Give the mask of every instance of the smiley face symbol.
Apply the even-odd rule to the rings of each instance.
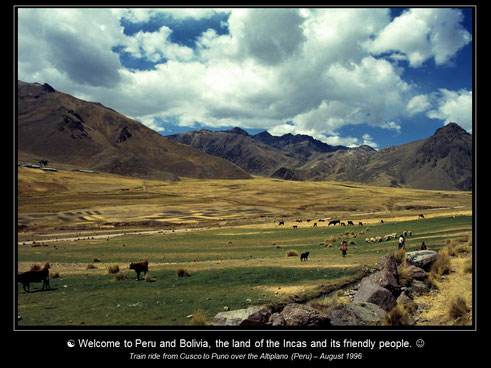
[[[419,349],[420,348],[424,347],[425,343],[423,339],[419,339],[416,341],[416,345]]]

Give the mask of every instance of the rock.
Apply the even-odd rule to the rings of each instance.
[[[407,289],[407,290],[410,294],[411,295],[419,295],[428,293],[430,290],[428,286],[423,282],[418,280],[414,280],[411,284]]]
[[[272,312],[271,308],[262,306],[252,306],[245,309],[221,312],[216,315],[213,320],[213,325],[226,326],[248,326],[263,325],[268,322]]]
[[[330,326],[330,322],[327,315],[318,310],[303,304],[291,303],[286,305],[280,313],[274,313],[271,317],[272,326]]]
[[[389,290],[382,287],[373,281],[369,277],[365,277],[361,282],[360,287],[355,295],[353,299],[354,302],[366,302],[375,304],[387,311],[391,309],[396,303],[395,297],[393,295]]]
[[[393,256],[390,255],[383,256],[377,264],[378,271],[367,277],[382,287],[387,289],[393,293],[398,294],[399,292],[400,284],[398,278],[397,265]]]
[[[413,265],[427,271],[431,268],[431,266],[438,256],[437,252],[429,250],[424,250],[420,251],[410,252],[406,254],[406,262],[411,265]]]
[[[428,277],[427,273],[421,268],[418,267],[413,265],[411,265],[407,267],[407,270],[411,279],[420,280],[426,280]]]
[[[361,302],[353,302],[344,307],[332,310],[327,313],[327,314],[330,319],[331,326],[363,326],[367,325],[371,326],[378,325],[383,325],[385,321],[386,313],[383,309],[373,303]]]

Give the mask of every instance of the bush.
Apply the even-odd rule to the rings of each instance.
[[[189,325],[196,326],[203,326],[207,325],[206,316],[205,311],[201,309],[196,309],[193,313],[191,318],[189,322]]]
[[[417,305],[413,302],[398,302],[386,315],[385,321],[387,325],[392,326],[406,326],[412,324],[412,319],[411,317],[417,308]]]
[[[92,264],[88,264],[87,267],[87,269],[96,269],[96,266]]]
[[[182,268],[181,268],[177,270],[177,276],[180,277],[189,277],[190,275],[190,274],[186,269]]]
[[[436,276],[440,276],[448,274],[451,272],[451,268],[450,255],[451,251],[450,247],[446,247],[439,251],[438,256],[435,261],[432,265],[430,271],[430,272],[435,274]]]
[[[460,296],[456,296],[451,299],[449,307],[449,317],[455,320],[460,319],[467,317],[469,312],[470,312],[470,308],[467,305],[466,301]]]
[[[286,256],[288,257],[299,256],[299,253],[295,250],[289,250],[286,252]]]
[[[401,265],[404,261],[405,263],[406,255],[405,250],[406,249],[402,248],[393,253],[393,256],[395,261],[397,265]]]
[[[120,272],[119,266],[117,265],[113,265],[115,266],[108,266],[107,269],[107,273],[110,274],[116,274]]]

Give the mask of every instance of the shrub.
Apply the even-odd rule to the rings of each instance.
[[[96,269],[96,266],[92,264],[88,264],[87,267],[87,269]]]
[[[405,250],[406,249],[402,248],[393,253],[393,256],[395,261],[397,265],[401,265],[404,261],[405,262],[406,257]]]
[[[191,318],[189,322],[189,325],[196,326],[203,326],[207,325],[205,311],[199,308],[199,309],[194,310]]]
[[[470,309],[467,305],[466,301],[460,296],[456,296],[451,299],[449,307],[449,317],[455,320],[458,319],[461,319],[467,316],[470,311]]]
[[[451,252],[450,247],[445,247],[439,252],[438,256],[435,261],[432,265],[430,271],[430,272],[435,274],[436,276],[440,276],[448,274],[451,272],[451,268],[450,255]]]
[[[107,273],[110,274],[116,274],[120,272],[119,266],[117,265],[113,265],[115,266],[108,266],[107,269]]]
[[[189,277],[190,275],[190,274],[186,269],[182,268],[181,268],[177,270],[177,276],[180,277]]]
[[[50,272],[49,277],[50,279],[59,278],[60,276],[59,272]]]
[[[401,285],[404,286],[408,286],[412,279],[411,277],[411,273],[405,260],[405,258],[397,269],[398,278]]]
[[[398,302],[386,315],[385,321],[387,325],[392,326],[406,326],[412,323],[412,319],[411,317],[417,308],[417,305],[413,302]]]
[[[286,256],[288,257],[299,256],[299,253],[295,250],[289,250],[286,252]]]

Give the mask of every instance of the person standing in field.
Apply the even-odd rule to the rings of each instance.
[[[403,235],[401,233],[399,240],[398,248],[399,250],[401,249],[405,249],[405,239]]]
[[[347,251],[347,245],[346,240],[343,240],[341,244],[340,250],[341,250],[343,258],[344,256],[345,258]]]

